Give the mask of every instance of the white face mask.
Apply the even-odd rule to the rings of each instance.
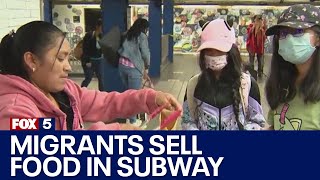
[[[211,56],[205,55],[205,59],[206,67],[212,69],[213,71],[222,70],[227,64],[227,55],[217,56]]]

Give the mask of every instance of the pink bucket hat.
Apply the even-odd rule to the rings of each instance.
[[[216,19],[212,21],[207,25],[206,26],[201,34],[201,45],[196,52],[200,52],[201,50],[210,48],[212,49],[216,49],[223,52],[229,52],[233,44],[236,42],[235,33],[234,29],[228,25],[228,24],[225,20],[221,19]]]

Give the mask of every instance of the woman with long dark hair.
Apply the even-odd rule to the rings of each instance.
[[[67,77],[71,69],[69,62],[69,58],[71,50],[70,45],[62,31],[55,26],[47,22],[39,21],[34,21],[21,26],[16,33],[11,32],[2,38],[0,46],[0,130],[10,130],[10,118],[15,117],[55,117],[55,130],[78,130],[84,128],[83,123],[88,122],[94,123],[88,129],[95,130],[126,130],[141,129],[130,124],[125,124],[113,123],[114,119],[131,117],[133,115],[142,112],[152,113],[160,107],[165,106],[165,109],[181,111],[182,108],[174,97],[168,94],[150,89],[136,90],[129,90],[123,93],[113,92],[107,93],[80,87],[74,82]]]
[[[119,70],[121,78],[123,82],[127,89],[141,89],[142,83],[142,78],[147,76],[147,70],[149,66],[150,62],[150,52],[149,50],[147,32],[149,27],[149,23],[146,19],[138,18],[134,23],[127,33],[124,41],[121,48],[119,50],[120,57],[119,64]],[[133,117],[129,119],[131,123],[135,123],[137,118]]]
[[[278,20],[278,24],[268,29],[266,35],[275,35],[273,40],[274,46],[270,76],[267,81],[266,86],[266,96],[271,109],[268,116],[268,122],[272,129],[279,130],[320,130],[320,52],[319,48],[320,44],[320,11],[317,7],[307,4],[291,6],[284,11]]]
[[[225,20],[217,19],[203,25],[203,31],[201,35],[201,45],[198,50],[200,54],[199,64],[201,69],[201,73],[197,74],[189,81],[187,89],[186,98],[184,105],[184,113],[182,119],[182,128],[191,130],[260,130],[264,125],[264,119],[260,102],[260,94],[258,86],[254,79],[250,75],[243,72],[241,56],[239,51],[235,43],[235,33]]]

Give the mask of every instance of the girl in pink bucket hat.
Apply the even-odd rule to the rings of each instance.
[[[226,21],[222,19],[215,20],[202,24],[201,45],[197,51],[200,53],[199,64],[201,72],[190,79],[188,83],[187,90],[183,107],[184,111],[182,119],[182,129],[189,130],[259,130],[265,125],[265,121],[260,102],[260,94],[258,86],[256,82],[250,75],[243,72],[240,53],[235,43],[235,36],[234,29],[228,25]]]

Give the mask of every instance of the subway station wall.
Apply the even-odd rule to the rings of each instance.
[[[230,19],[234,19],[233,27],[235,28],[237,39],[237,43],[241,50],[245,52],[245,43],[247,38],[246,33],[247,26],[252,23],[251,21],[251,17],[256,14],[262,14],[265,21],[265,25],[269,27],[277,23],[278,18],[283,10],[287,8],[287,6],[258,6],[250,5],[236,6],[238,5],[230,6],[208,5],[183,5],[183,6],[174,6],[174,28],[173,26],[174,48],[174,52],[194,52],[199,47],[200,43],[201,28],[200,28],[198,23],[200,19],[208,20],[212,20],[216,18]],[[55,5],[53,9],[53,23],[65,32],[68,32],[68,38],[71,43],[72,47],[75,45],[84,34],[84,8],[99,8],[99,5]],[[148,5],[130,5],[130,9],[128,12],[128,21],[129,27],[138,17],[142,17],[148,19],[149,14],[148,9]],[[272,37],[268,37],[265,46],[266,53],[271,52],[272,43],[271,41]]]
[[[0,0],[0,40],[5,35],[12,30],[16,30],[22,25],[28,22],[41,19],[40,2],[40,0]]]
[[[226,6],[210,5],[202,6],[188,5],[183,6],[174,6],[174,25],[173,29],[174,45],[174,52],[194,52],[200,46],[200,41],[201,29],[198,22],[202,19],[205,20],[212,20],[218,18],[222,18],[226,20],[233,19],[233,26],[235,30],[237,38],[237,43],[241,50],[245,51],[246,33],[247,26],[251,24],[251,17],[256,14],[262,14],[265,21],[266,26],[269,27],[277,23],[278,18],[283,10],[287,8],[286,6]],[[138,6],[132,6],[132,18],[133,20],[139,17],[143,17],[148,19],[148,6],[136,5]],[[265,44],[267,53],[271,51],[271,37],[269,37]]]
[[[85,14],[84,16],[85,9],[97,9],[101,7],[98,5],[74,5],[70,4],[68,5],[54,5],[52,11],[53,24],[55,25],[62,30],[62,31],[67,32],[67,38],[69,41],[72,48],[74,48],[76,45],[81,39],[85,34]]]

